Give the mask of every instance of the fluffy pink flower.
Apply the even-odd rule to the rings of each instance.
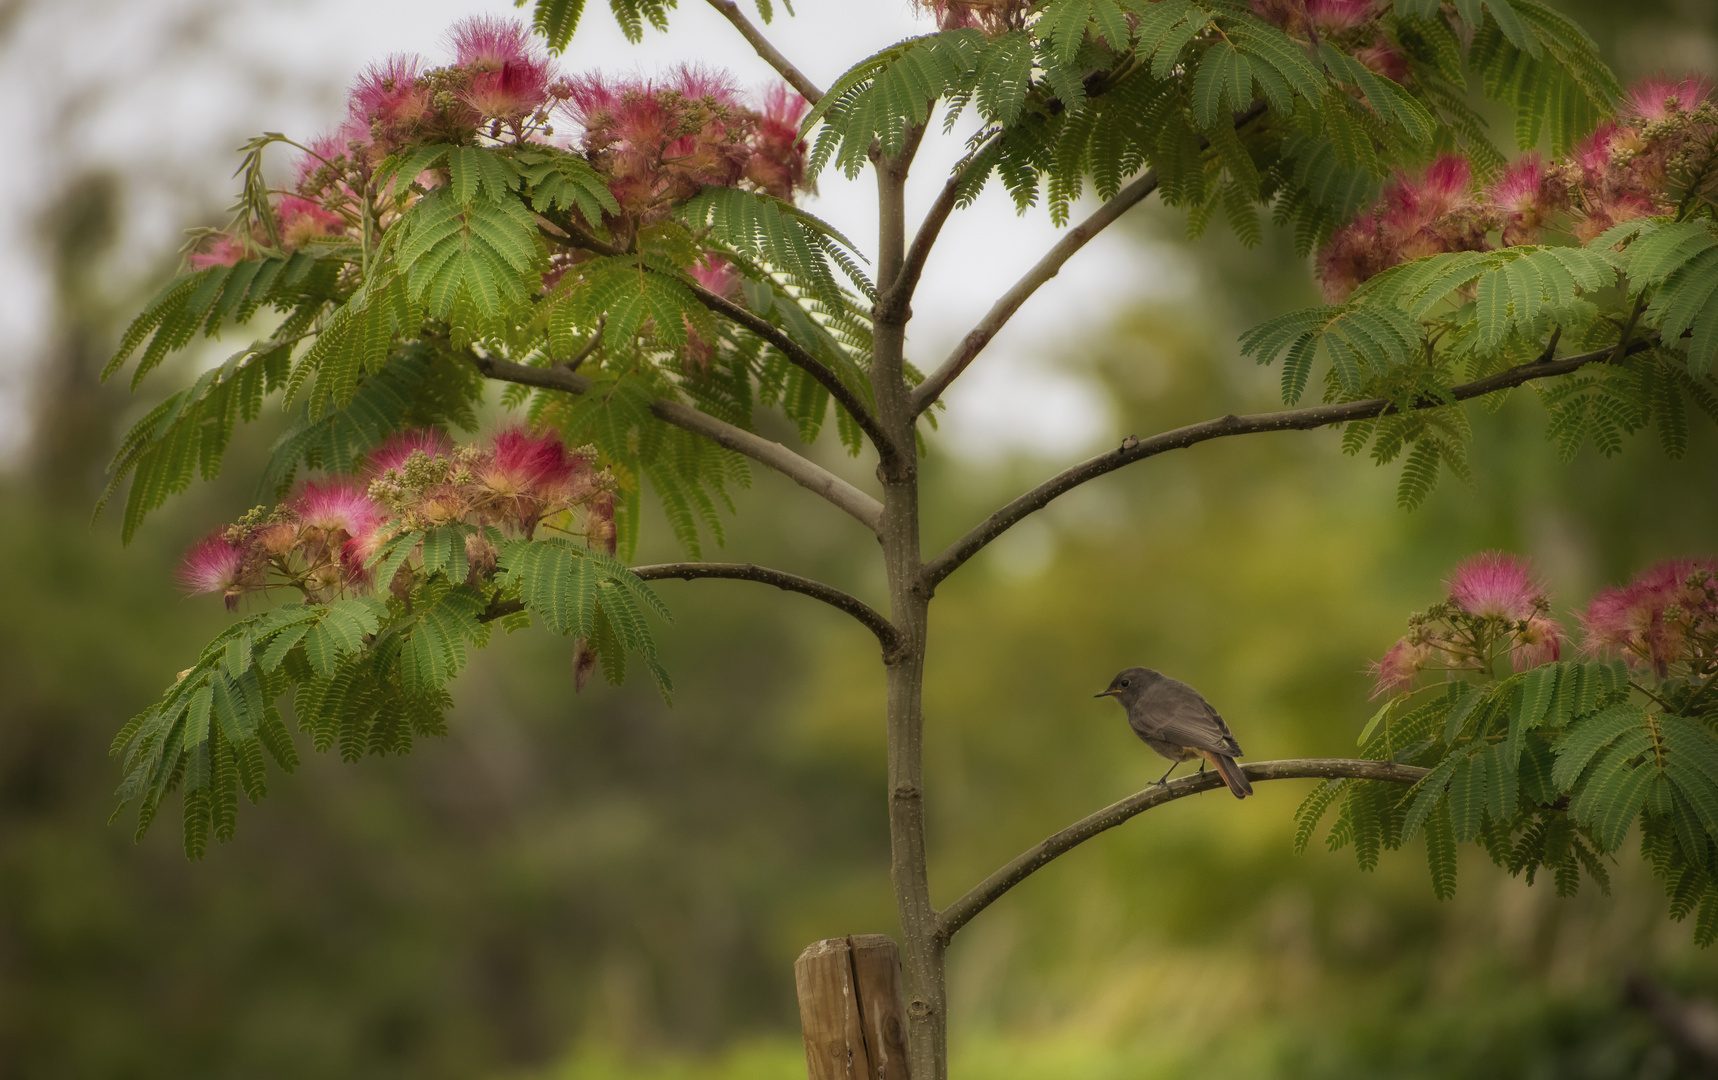
[[[1646,123],[1661,121],[1678,112],[1691,112],[1707,100],[1712,92],[1712,82],[1704,77],[1691,76],[1675,82],[1661,76],[1644,79],[1629,89],[1624,112]]]
[[[535,48],[528,30],[519,22],[484,16],[463,19],[451,32],[457,63],[471,74],[472,82],[465,94],[465,101],[483,116],[511,121],[520,119],[544,105],[549,100],[548,87],[552,77],[550,61]]]
[[[1507,246],[1530,243],[1537,238],[1539,229],[1553,207],[1543,162],[1537,153],[1528,153],[1507,169],[1489,189],[1488,195],[1503,224],[1502,241]]]
[[[316,530],[332,542],[337,532],[346,534],[338,542],[367,533],[382,519],[382,512],[370,499],[362,486],[349,479],[334,478],[323,481],[307,481],[301,485],[289,504],[300,525],[307,530]]]
[[[765,94],[753,137],[752,155],[746,166],[746,178],[767,193],[783,199],[790,199],[794,190],[804,186],[806,167],[806,143],[798,137],[798,128],[810,104],[787,84],[775,84]]]
[[[1603,121],[1585,140],[1575,146],[1572,154],[1573,160],[1582,170],[1585,184],[1590,187],[1598,185],[1611,165],[1613,146],[1623,134],[1625,129],[1614,121]]]
[[[1318,253],[1316,269],[1326,303],[1341,303],[1365,280],[1394,264],[1381,241],[1377,219],[1370,214],[1362,214],[1353,221],[1335,231]]]
[[[934,15],[940,30],[974,28],[992,36],[1019,28],[1032,7],[1031,0],[917,0],[918,6]]]
[[[396,54],[366,70],[353,85],[349,98],[349,109],[354,129],[364,133],[375,142],[383,153],[390,152],[412,137],[431,111],[432,103],[427,85],[420,85],[422,59],[412,54]]]
[[[1373,0],[1306,0],[1305,9],[1307,18],[1321,34],[1339,33],[1356,28],[1372,17],[1374,5]]]
[[[1596,595],[1580,618],[1587,636],[1584,647],[1593,654],[1622,654],[1633,664],[1651,666],[1662,676],[1684,652],[1690,627],[1718,619],[1710,593],[1702,588],[1689,588],[1690,578],[1718,573],[1718,558],[1685,558],[1662,561],[1645,571],[1627,586],[1609,588]]]
[[[228,610],[236,609],[239,597],[247,591],[244,551],[228,542],[218,529],[192,546],[183,558],[177,574],[182,587],[190,595],[214,592],[223,593]]]
[[[390,470],[401,468],[413,453],[421,452],[432,459],[444,457],[452,453],[452,443],[444,433],[434,428],[422,428],[392,434],[381,444],[368,453],[362,472],[369,477],[378,477]]]
[[[1485,229],[1469,187],[1472,175],[1468,161],[1457,155],[1444,155],[1435,160],[1419,177],[1398,173],[1384,193],[1383,233],[1389,249],[1389,265],[1441,252],[1483,249]]]
[[[1408,638],[1402,638],[1371,668],[1375,678],[1375,688],[1371,698],[1398,693],[1411,689],[1419,672],[1423,669],[1433,656],[1433,649],[1428,644],[1411,642]]]
[[[247,258],[246,245],[237,237],[230,233],[222,233],[215,236],[202,250],[191,254],[188,261],[193,268],[199,270],[214,266],[231,266]]]
[[[615,84],[590,75],[568,81],[563,109],[583,130],[582,148],[593,166],[608,177],[610,189],[626,215],[638,223],[662,218],[674,203],[691,197],[708,184],[732,186],[740,181],[753,152],[748,144],[754,115],[740,106],[738,95],[725,75],[694,67],[683,67],[659,83],[645,80]]]
[[[345,221],[339,214],[329,211],[318,202],[295,195],[283,195],[278,198],[277,211],[282,241],[287,250],[294,250],[316,237],[341,235],[345,230]]]
[[[1527,620],[1525,628],[1516,634],[1512,658],[1514,670],[1522,671],[1556,661],[1560,658],[1564,637],[1562,625],[1540,615],[1534,615]]]
[[[484,492],[484,502],[505,521],[529,535],[544,512],[569,501],[579,495],[579,481],[588,470],[586,458],[569,453],[556,432],[534,437],[522,429],[512,428],[498,433],[493,439],[490,453],[476,469],[476,483]]]
[[[1397,83],[1405,83],[1409,79],[1410,71],[1407,59],[1391,45],[1383,36],[1379,35],[1372,45],[1354,51],[1352,55],[1354,59],[1375,73],[1386,77]]]
[[[1530,564],[1524,559],[1503,552],[1491,551],[1478,554],[1459,564],[1446,584],[1451,599],[1467,614],[1516,622],[1531,618],[1545,600],[1544,587],[1534,580]]]
[[[740,277],[730,262],[720,255],[706,253],[700,261],[688,269],[688,274],[701,285],[711,292],[724,297],[732,296],[739,286]]]

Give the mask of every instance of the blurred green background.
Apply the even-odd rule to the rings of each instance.
[[[410,756],[348,765],[314,754],[200,864],[186,863],[172,819],[134,846],[129,823],[106,825],[117,775],[107,741],[224,623],[219,603],[175,593],[170,570],[184,544],[249,505],[270,423],[244,433],[221,480],[191,490],[122,549],[113,519],[87,524],[109,447],[137,403],[94,379],[128,311],[167,256],[125,274],[112,243],[128,177],[69,171],[32,227],[52,327],[35,360],[27,428],[0,491],[0,1077],[774,1078],[803,1077],[790,965],[804,944],[827,935],[896,930],[888,884],[879,667],[869,634],[811,601],[736,582],[661,583],[678,621],[660,635],[678,692],[670,710],[643,684],[573,693],[567,642],[533,631],[498,641],[458,679],[451,735]],[[1530,553],[1567,610],[1655,557],[1718,551],[1713,431],[1701,426],[1685,460],[1667,462],[1649,434],[1616,459],[1555,460],[1530,395],[1477,422],[1474,486],[1449,480],[1418,513],[1394,509],[1395,472],[1341,456],[1333,432],[1238,439],[1160,458],[1082,489],[989,549],[938,593],[927,687],[927,766],[935,899],[942,903],[1042,836],[1154,779],[1161,769],[1095,692],[1122,666],[1145,662],[1196,684],[1226,714],[1252,757],[1346,755],[1370,710],[1365,670],[1458,558],[1484,546]],[[1308,784],[1283,781],[1242,804],[1214,796],[1174,803],[1088,844],[1023,884],[959,937],[950,955],[954,1071],[959,1078],[1287,1077],[1665,1077],[1692,1073],[1621,987],[1639,972],[1695,1002],[1718,994],[1718,959],[1667,918],[1661,890],[1630,852],[1615,866],[1613,893],[1564,899],[1510,878],[1470,851],[1454,901],[1437,903],[1415,848],[1363,875],[1347,852],[1291,854],[1292,813]],[[1181,220],[1149,208],[1126,223],[1186,283],[1191,300],[1124,305],[1109,325],[1070,331],[1058,363],[1111,400],[1118,436],[1275,403],[1275,376],[1237,358],[1238,331],[1313,296],[1310,274],[1279,236],[1250,252],[1223,236],[1183,246]],[[762,475],[742,497],[724,555],[818,575],[881,603],[874,550],[836,514]],[[1713,69],[1718,18],[1707,4],[1569,2],[1627,79],[1659,67]],[[927,465],[926,531],[931,550],[1058,463],[1019,455],[980,462],[935,451]],[[647,527],[639,561],[676,557],[662,530]]]

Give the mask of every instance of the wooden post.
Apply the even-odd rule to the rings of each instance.
[[[899,949],[888,935],[854,935],[817,941],[805,948],[795,965],[796,984],[810,1080],[909,1080],[905,1017]]]

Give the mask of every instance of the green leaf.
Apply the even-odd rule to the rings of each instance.
[[[1573,723],[1553,747],[1557,759],[1551,777],[1559,790],[1568,791],[1600,750],[1609,745],[1626,731],[1640,728],[1645,722],[1645,713],[1640,707],[1630,704],[1622,704],[1608,708],[1589,718]]]

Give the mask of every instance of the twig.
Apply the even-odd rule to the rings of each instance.
[[[704,437],[787,476],[854,517],[875,533],[878,529],[883,507],[876,499],[781,444],[736,427],[682,403],[659,397],[650,404],[651,413],[662,421]],[[482,374],[491,379],[578,394],[586,392],[592,384],[588,377],[562,368],[536,368],[503,359],[471,353],[472,362]]]
[[[985,908],[1037,870],[1073,848],[1151,808],[1187,796],[1224,787],[1224,781],[1215,771],[1186,776],[1167,783],[1153,785],[1086,817],[1055,834],[1009,862],[938,914],[938,934],[944,943]],[[1245,764],[1241,769],[1251,781],[1299,778],[1348,778],[1378,780],[1412,785],[1428,774],[1428,769],[1391,762],[1360,759],[1288,759]]]
[[[773,68],[813,106],[823,97],[822,92],[772,45],[745,15],[734,0],[708,0],[709,4],[731,23],[752,46],[755,52]]]
[[[977,158],[988,146],[988,141],[969,154],[965,162],[951,174],[914,236],[894,285],[879,302],[880,316],[886,316],[890,313],[906,313],[930,253],[955,205],[970,168],[975,167]]]
[[[900,453],[870,410],[856,392],[845,384],[833,370],[776,326],[742,306],[695,283],[682,282],[705,307],[752,332],[772,345],[792,363],[815,378],[844,409],[848,411],[886,460]]]
[[[708,578],[754,581],[817,599],[850,615],[876,634],[886,656],[899,648],[900,636],[893,624],[882,614],[853,596],[822,582],[785,572],[752,564],[685,562],[631,567],[633,573],[645,580],[676,579],[689,580]]]
[[[1070,468],[1016,498],[929,561],[924,568],[924,583],[933,587],[1007,529],[1075,487],[1127,465],[1164,452],[1224,437],[1274,431],[1303,430],[1397,413],[1397,405],[1389,398],[1372,398],[1359,401],[1243,416],[1230,415],[1178,428],[1143,439],[1127,436],[1118,448]],[[1616,347],[1607,348],[1551,361],[1526,363],[1452,389],[1450,399],[1464,400],[1539,379],[1569,373],[1589,363],[1612,361]],[[1449,398],[1421,398],[1411,405],[1413,410],[1441,407],[1449,403]],[[1626,355],[1652,346],[1645,339],[1634,341],[1623,350]]]
[[[950,355],[914,392],[912,406],[914,416],[929,408],[990,342],[1022,305],[1044,284],[1057,275],[1063,265],[1101,231],[1158,188],[1158,170],[1152,169],[1141,175],[1081,223],[1070,230],[1012,287],[1004,294]],[[1264,114],[1268,107],[1261,98],[1233,117],[1234,126],[1239,129]],[[1202,138],[1201,150],[1209,145]]]
[[[897,456],[897,451],[861,398],[837,376],[834,371],[778,327],[740,305],[689,280],[676,278],[706,308],[745,328],[777,348],[789,362],[807,372],[825,388],[841,407],[847,410],[885,458]],[[559,237],[545,231],[543,236],[558,243],[612,257],[629,256],[632,251],[601,241],[580,228],[568,218],[548,218],[567,235]],[[654,268],[647,265],[641,267],[645,272],[658,273]]]

